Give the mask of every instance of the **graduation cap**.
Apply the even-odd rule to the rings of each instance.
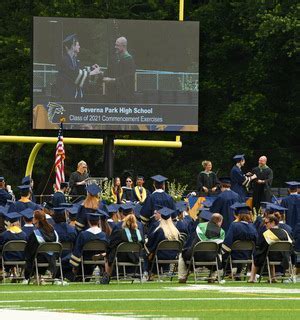
[[[33,216],[34,210],[29,208],[27,208],[23,210],[20,213],[22,216],[28,220],[32,220],[33,218]]]
[[[63,41],[63,44],[69,47],[74,44],[75,44],[76,41],[78,41],[78,38],[76,34],[71,34],[67,36],[66,37]]]
[[[236,162],[240,162],[241,160],[245,160],[244,155],[245,154],[241,154],[239,155],[235,155],[233,158],[234,161]]]
[[[69,184],[68,182],[62,182],[61,181],[60,186],[61,189],[66,188],[70,185]]]
[[[128,214],[129,213],[134,209],[135,205],[133,203],[129,202],[125,203],[124,203],[120,205],[120,208],[124,214]]]
[[[0,182],[6,181],[4,180],[6,179],[2,176],[0,176]]]
[[[101,215],[98,213],[87,213],[87,219],[90,221],[99,221]]]
[[[89,185],[86,188],[87,192],[91,194],[92,196],[96,196],[97,194],[101,192],[101,189],[97,184],[93,183]]]
[[[30,185],[26,184],[22,184],[24,185],[19,185],[18,187],[21,191],[25,191],[30,189]]]
[[[246,203],[237,203],[239,202],[235,203],[231,206],[229,207],[234,210],[236,214],[250,213],[248,212],[252,210],[251,209]]]
[[[8,212],[3,214],[5,218],[5,220],[6,220],[12,223],[18,221],[20,219],[21,215],[17,212]]]
[[[3,215],[8,212],[9,207],[7,206],[0,206],[0,216]]]
[[[55,215],[64,215],[65,213],[65,207],[54,207],[53,210]]]
[[[282,213],[287,210],[289,209],[272,203],[268,205],[267,208],[268,210],[269,208],[269,212],[278,212]]]
[[[210,208],[211,207],[213,202],[209,200],[206,200],[202,202],[203,207],[208,208]]]
[[[60,203],[60,207],[69,208],[73,206],[73,204],[69,203]]]
[[[271,203],[272,204],[271,202],[263,201],[261,202],[260,203],[261,207],[264,208],[268,207]]]
[[[212,216],[212,212],[210,212],[210,211],[206,209],[207,210],[202,210],[199,216],[201,219],[208,221],[210,221],[210,220]]]
[[[119,208],[119,205],[117,204],[109,204],[111,205],[106,205],[105,208],[107,212],[111,214],[114,213],[118,212]]]
[[[176,209],[178,212],[182,212],[186,210],[188,205],[188,203],[184,201],[178,201],[177,203],[176,201],[175,207],[176,205]]]
[[[218,179],[220,180],[219,181],[224,184],[231,184],[231,178],[229,177],[222,177]]]
[[[77,205],[73,205],[70,207],[65,207],[65,209],[69,214],[69,216],[73,217],[77,215],[78,209],[79,207]]]
[[[162,218],[166,220],[170,218],[171,216],[171,215],[176,211],[167,207],[164,207],[158,210],[158,211],[161,215]]]
[[[168,180],[169,179],[161,175],[154,175],[156,176],[152,176],[151,179],[155,181],[155,182],[162,183]]]
[[[30,185],[31,179],[32,178],[28,175],[29,176],[25,176],[22,180],[22,185]]]
[[[288,182],[284,182],[288,185],[289,189],[293,190],[297,190],[300,186],[300,182],[294,181],[290,181]]]
[[[104,219],[108,219],[110,217],[108,213],[108,212],[105,211],[101,209],[97,209],[97,214],[98,212],[100,214],[100,218],[106,220]]]

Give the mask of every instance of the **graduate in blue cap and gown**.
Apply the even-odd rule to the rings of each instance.
[[[235,165],[232,167],[230,175],[231,183],[231,190],[237,193],[240,197],[242,202],[246,202],[246,191],[245,191],[248,187],[251,181],[256,178],[256,175],[254,174],[250,176],[246,175],[242,172],[242,167],[245,163],[245,159],[243,154],[241,155],[235,155],[233,158]]]
[[[151,177],[154,182],[155,191],[147,197],[144,203],[140,213],[141,217],[141,221],[145,224],[151,225],[152,222],[154,222],[154,216],[155,211],[162,207],[166,207],[174,210],[176,209],[174,200],[170,195],[166,193],[165,188],[165,181],[167,181],[166,177],[159,175]]]
[[[2,248],[4,244],[10,241],[15,240],[22,240],[26,241],[26,236],[25,232],[22,231],[20,224],[21,215],[19,213],[15,212],[6,212],[8,213],[4,213],[4,218],[7,222],[7,230],[1,233],[0,236],[0,248]],[[6,260],[24,260],[24,252],[6,252],[5,255]]]
[[[268,214],[274,214],[279,220],[279,227],[287,231],[290,237],[292,237],[292,227],[289,225],[285,223],[286,218],[285,213],[287,210],[287,208],[281,206],[276,204],[271,203],[271,204],[268,205]]]
[[[73,267],[73,271],[75,275],[80,274],[81,270],[80,266],[82,258],[82,250],[85,244],[91,241],[95,240],[99,240],[108,243],[108,238],[106,233],[101,230],[100,223],[101,210],[99,209],[95,212],[86,213],[88,226],[90,227],[85,230],[80,232],[76,240],[76,242],[71,255],[70,262]],[[91,275],[93,271],[96,264],[94,265],[84,265],[84,271],[86,275]],[[84,253],[84,259],[91,259],[95,254],[99,254],[99,252],[88,251]]]
[[[20,212],[21,216],[22,215],[24,223],[22,227],[22,231],[25,232],[26,236],[26,238],[27,240],[35,228],[34,224],[33,223],[33,216],[34,210],[28,208]]]
[[[197,225],[196,229],[192,237],[188,240],[189,244],[184,246],[182,254],[182,258],[179,258],[178,273],[179,283],[185,283],[187,280],[187,267],[185,262],[190,260],[192,255],[193,248],[198,242],[203,241],[213,241],[221,245],[225,237],[225,231],[221,227],[223,218],[220,214],[216,213],[213,214],[207,209],[204,210],[202,210],[199,216],[201,220]],[[195,259],[203,261],[211,261],[211,254],[203,252],[195,253]],[[221,261],[219,261],[220,267],[221,269]]]
[[[191,224],[191,217],[189,216],[188,215],[186,211],[187,209],[187,203],[184,201],[178,201],[180,202],[176,202],[176,209],[172,215],[172,217],[174,224],[179,231],[181,235],[181,239],[182,239],[186,240],[188,236],[188,226],[190,222]],[[190,218],[185,218],[188,216]]]
[[[128,203],[120,205],[123,206],[123,213],[126,209],[130,213],[126,212],[126,215],[121,223],[121,228],[115,228],[112,232],[110,238],[109,244],[107,248],[107,259],[105,267],[105,272],[101,280],[101,284],[108,284],[112,273],[113,263],[118,245],[124,242],[133,242],[137,243],[144,244],[145,241],[143,233],[139,230],[138,226],[138,222],[131,206],[131,211],[127,208]],[[121,253],[118,256],[119,261],[126,261],[134,263],[138,263],[139,256],[135,253]]]
[[[119,204],[113,204],[115,203],[109,205],[105,205],[105,210],[108,214],[109,216],[107,220],[107,222],[111,228],[113,230],[115,227],[121,220],[119,212]]]
[[[101,189],[97,184],[93,183],[86,187],[87,192],[87,196],[79,208],[76,216],[76,220],[75,224],[77,231],[81,232],[79,231],[85,230],[89,227],[87,217],[87,213],[94,213],[100,208],[101,210],[103,206],[101,202],[99,194],[100,194],[101,190]]]
[[[35,203],[36,203],[36,198],[33,192],[33,187],[34,183],[33,180],[29,174],[28,176],[26,176],[22,179],[21,183],[23,184],[21,185],[28,185],[30,188],[30,200]]]
[[[136,215],[134,210],[136,206],[135,204],[131,202],[127,202],[127,203],[120,204],[119,207],[120,217],[121,221],[117,222],[113,227],[112,232],[116,229],[121,229],[123,224],[123,221],[127,215],[132,214]],[[141,222],[137,220],[138,229],[144,238],[144,226]]]
[[[292,227],[293,229],[296,225],[296,224],[300,222],[300,194],[298,194],[298,190],[300,187],[300,182],[296,181],[290,181],[288,182],[287,182],[289,195],[288,196],[283,198],[281,202],[281,206],[286,207],[287,209],[285,213],[286,217],[286,223]]]
[[[5,185],[5,179],[2,175],[0,178],[0,206],[5,206],[7,202],[7,200],[12,200],[13,198],[12,193],[8,192],[8,191]]]
[[[36,210],[40,209],[40,206],[34,202],[30,200],[31,191],[30,190],[30,185],[22,185],[18,186],[19,190],[20,190],[21,198],[13,204],[10,207],[9,211],[13,211],[20,212],[28,208],[33,209],[31,210]]]
[[[221,192],[214,201],[210,209],[211,213],[220,213],[223,217],[223,222],[222,227],[225,231],[226,233],[229,228],[229,227],[234,220],[234,210],[230,207],[236,202],[240,202],[241,200],[240,196],[235,192],[230,189],[231,185],[231,181],[230,178],[225,177],[219,179],[221,183]]]
[[[159,243],[164,240],[180,240],[180,233],[174,224],[171,217],[175,210],[171,209],[167,207],[163,207],[158,209],[154,214],[156,216],[156,220],[159,221],[158,226],[150,233],[148,233],[148,241],[146,245],[148,250],[149,254],[148,258],[150,262],[153,260],[156,249]],[[162,250],[164,251],[159,251],[158,255],[158,259],[162,259],[165,260],[170,259],[175,259],[177,252],[173,250]]]
[[[61,182],[60,185],[60,189],[56,191],[53,195],[52,202],[53,207],[61,207],[59,206],[63,203],[66,203],[66,199],[65,194],[68,188],[68,183],[66,182]]]
[[[223,257],[223,261],[225,262],[230,251],[233,260],[244,260],[249,259],[251,252],[247,251],[236,251],[231,252],[231,249],[234,242],[238,240],[247,241],[253,241],[255,245],[257,241],[258,236],[257,231],[255,227],[252,222],[251,212],[251,208],[245,203],[239,203],[232,206],[235,212],[238,217],[236,221],[231,224],[226,234],[224,241],[222,245]],[[236,276],[239,279],[242,266],[238,265]]]

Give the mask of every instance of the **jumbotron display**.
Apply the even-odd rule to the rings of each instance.
[[[34,17],[33,42],[33,129],[57,129],[62,118],[66,130],[138,131],[198,131],[198,89],[199,55],[199,23],[195,22],[98,19]]]

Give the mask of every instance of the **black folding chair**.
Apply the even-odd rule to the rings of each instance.
[[[34,260],[36,276],[36,280],[38,285],[40,284],[39,273],[39,268],[41,267],[50,269],[48,268],[52,267],[52,263],[54,264],[54,266],[59,268],[60,272],[61,283],[63,286],[63,276],[61,260],[62,247],[61,243],[55,242],[47,242],[40,244],[36,252]],[[39,256],[45,254],[49,255],[48,256],[53,258],[53,262],[44,262],[39,262]],[[56,280],[54,279],[48,279],[48,280],[53,282]]]
[[[116,269],[117,282],[119,283],[120,279],[119,271],[119,267],[123,267],[123,269],[124,279],[133,281],[135,279],[133,278],[128,278],[126,274],[126,267],[135,267],[135,271],[138,268],[139,268],[140,283],[141,281],[142,283],[142,257],[141,259],[142,246],[140,243],[130,242],[124,242],[120,244],[119,244],[116,250],[114,261],[113,265],[115,265]],[[125,259],[120,257],[121,254],[124,258],[124,254],[127,255],[125,254],[133,255],[138,257],[137,262],[135,263],[131,261],[121,261]],[[133,274],[135,275],[137,273],[136,272]]]
[[[253,241],[247,240],[238,240],[233,243],[231,247],[231,251],[228,256],[226,260],[223,278],[224,278],[226,270],[227,270],[228,264],[230,265],[231,276],[232,280],[234,280],[233,269],[233,265],[246,265],[245,273],[245,277],[246,277],[248,269],[248,265],[252,265],[253,261],[253,256],[255,248],[255,244]],[[247,259],[232,259],[232,253],[235,252],[240,252],[242,251],[250,251],[249,258]]]
[[[1,258],[2,262],[3,274],[3,283],[5,283],[5,266],[17,267],[16,268],[16,274],[17,276],[13,278],[16,279],[24,279],[24,275],[23,277],[22,274],[24,267],[26,263],[25,258],[21,260],[7,260],[5,257],[5,253],[10,252],[16,252],[14,253],[20,252],[24,253],[25,248],[26,244],[26,241],[22,240],[13,240],[4,244],[2,250]]]
[[[282,264],[283,260],[284,259],[285,259],[284,255],[282,255],[282,259],[276,259],[272,258],[272,255],[277,253],[278,254],[285,254],[287,256],[288,260],[288,267],[289,275],[293,280],[294,276],[294,272],[292,263],[291,259],[291,255],[293,248],[293,244],[287,241],[279,241],[271,244],[269,246],[266,256],[265,260],[261,269],[260,274],[259,282],[261,281],[262,275],[265,267],[267,264],[268,275],[269,279],[269,283],[272,283],[271,266],[278,266]],[[285,274],[285,269],[282,278],[281,276],[282,280],[286,277]]]
[[[150,273],[151,275],[153,270],[154,264],[156,265],[156,269],[158,278],[159,281],[160,279],[160,265],[165,265],[174,264],[173,273],[171,277],[171,281],[173,276],[175,273],[175,271],[178,266],[178,262],[179,256],[182,251],[182,242],[181,242],[177,240],[162,240],[158,245],[156,249],[151,268]],[[174,259],[159,259],[158,257],[159,253],[165,251],[175,251],[176,255]],[[162,273],[163,275],[163,270]]]
[[[107,245],[106,241],[97,240],[93,240],[88,242],[83,246],[82,252],[81,263],[82,276],[82,280],[84,283],[86,279],[91,278],[94,276],[92,274],[88,275],[85,274],[84,266],[87,265],[91,265],[93,266],[100,265],[104,266],[105,264],[104,255],[103,257],[102,253],[106,252]],[[92,259],[85,259],[84,256],[86,252],[94,253],[92,257]]]
[[[218,281],[220,284],[220,277],[218,265],[218,260],[219,246],[216,242],[210,241],[203,241],[196,243],[193,248],[191,259],[188,263],[188,276],[189,274],[191,269],[191,267],[194,274],[194,279],[196,284],[197,282],[197,271],[196,267],[211,266],[215,266],[216,268]],[[197,255],[201,253],[205,253],[208,257],[202,260],[198,259]]]

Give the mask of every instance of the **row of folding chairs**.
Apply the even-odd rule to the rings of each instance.
[[[200,267],[215,267],[217,274],[219,283],[220,277],[218,263],[219,245],[213,241],[197,242],[193,248],[190,261],[187,261],[188,267],[188,274],[193,273],[195,281],[197,283],[197,272]],[[151,274],[155,268],[159,281],[163,273],[163,265],[172,265],[172,273],[168,272],[168,276],[174,277],[178,266],[178,262],[179,256],[182,252],[182,243],[179,241],[162,240],[159,244],[155,252],[150,271]],[[137,243],[126,242],[120,244],[117,248],[114,263],[117,281],[120,282],[120,269],[122,266],[124,278],[126,275],[126,267],[134,267],[138,269],[139,273],[140,281],[142,281],[142,266],[143,260],[142,256],[143,246]],[[84,265],[93,265],[104,266],[105,262],[104,255],[100,254],[106,252],[107,246],[106,242],[98,240],[94,240],[85,244],[81,261],[82,282],[89,278],[93,277],[93,275],[86,275]],[[59,268],[61,281],[63,284],[63,275],[61,259],[62,250],[72,250],[72,243],[57,243],[47,242],[39,245],[35,255],[34,262],[37,285],[40,283],[38,268],[43,267],[47,268],[51,265],[45,262],[38,262],[38,256],[42,253],[49,253],[54,254],[56,258],[55,263],[57,268]],[[253,256],[255,248],[255,244],[250,241],[236,241],[232,247],[232,251],[250,251],[249,259],[243,260],[232,259],[231,253],[229,254],[225,264],[225,272],[229,266],[232,280],[234,278],[233,271],[233,267],[237,265],[243,265],[250,266],[253,262]],[[25,265],[25,260],[18,261],[5,260],[5,252],[23,252],[27,243],[21,240],[7,242],[3,247],[2,252],[2,263],[3,269],[7,266],[14,267],[18,270],[23,270]],[[261,268],[260,280],[265,266],[267,267],[269,280],[271,283],[271,266],[280,265],[282,261],[275,261],[270,259],[270,254],[277,252],[283,252],[292,253],[292,244],[286,241],[281,241],[270,244],[263,268]],[[139,257],[136,263],[125,261],[121,261],[118,255],[122,253],[128,253],[135,254]],[[159,259],[159,253],[162,251],[171,251],[176,252],[175,259]],[[199,252],[209,253],[210,259],[203,261],[199,261],[196,257]],[[84,252],[89,251],[98,252],[98,254],[93,256],[92,259],[84,259]],[[290,276],[294,276],[294,270],[290,255],[289,256],[289,266],[288,271]],[[5,272],[3,272],[3,282],[5,282]],[[17,273],[21,275],[22,271]],[[247,273],[247,268],[245,274]]]
[[[1,256],[3,272],[3,283],[5,283],[6,277],[5,267],[15,268],[15,275],[14,279],[19,280],[24,279],[23,274],[26,262],[25,260],[9,260],[5,258],[6,253],[11,252],[24,252],[26,244],[26,241],[20,240],[15,240],[7,242],[3,246]],[[38,259],[39,255],[45,253],[53,255],[56,259],[52,262],[55,263],[55,267],[59,268],[61,281],[63,284],[63,276],[61,259],[61,255],[63,248],[62,243],[52,242],[47,242],[40,244],[35,254],[34,261],[34,265],[36,277],[37,284],[40,285],[39,271],[38,273],[40,267],[49,268],[51,263],[45,262],[39,262]],[[54,281],[54,279],[51,280]]]

